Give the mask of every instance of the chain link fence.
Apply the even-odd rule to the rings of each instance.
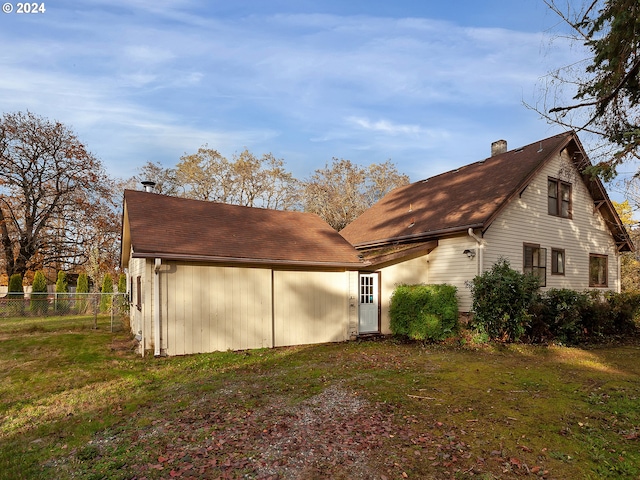
[[[12,319],[40,317],[51,317],[55,316],[64,317],[92,318],[96,327],[98,316],[109,316],[111,321],[111,330],[122,329],[128,321],[129,307],[129,299],[125,293],[49,293],[37,294],[9,293],[0,298],[0,319]]]

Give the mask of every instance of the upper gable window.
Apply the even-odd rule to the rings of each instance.
[[[554,178],[548,178],[548,211],[549,215],[559,216],[565,218],[571,218],[572,214],[571,188],[571,184]]]

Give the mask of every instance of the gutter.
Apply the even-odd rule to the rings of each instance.
[[[481,228],[484,226],[483,222],[469,225],[453,227],[444,229],[424,232],[408,235],[377,240],[372,242],[353,244],[358,249],[373,247],[388,245],[387,244],[419,239],[423,239],[427,240],[434,237],[451,233],[463,232],[468,229]]]
[[[468,228],[467,232],[469,236],[473,238],[476,242],[478,253],[477,259],[476,276],[482,274],[484,263],[484,256],[483,254],[485,241],[480,237],[479,237],[474,233],[473,228]]]
[[[155,258],[157,262],[163,260],[186,261],[197,261],[226,264],[231,265],[235,264],[254,265],[284,266],[301,267],[299,266],[338,269],[358,269],[364,266],[368,266],[366,262],[332,262],[310,261],[246,258],[182,254],[165,253],[157,252],[141,252],[140,251],[132,253],[132,258]]]

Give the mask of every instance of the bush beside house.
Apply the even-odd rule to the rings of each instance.
[[[581,292],[568,289],[551,289],[545,292],[539,292],[537,278],[530,274],[523,274],[512,269],[507,260],[501,259],[491,269],[476,277],[469,284],[473,299],[473,318],[470,324],[471,328],[480,334],[484,334],[491,340],[511,342],[523,339],[532,343],[553,341],[565,344],[575,344],[617,335],[631,334],[636,331],[635,319],[640,309],[640,294],[592,290]]]
[[[127,289],[127,279],[126,274],[123,273],[119,275],[117,290],[119,295],[118,298],[118,304],[119,312],[123,315],[127,313],[129,309],[129,304],[128,299],[126,295]]]
[[[640,294],[627,292],[619,293],[609,291],[605,292],[593,291],[578,292],[565,289],[552,289],[547,292],[541,293],[531,307],[531,321],[527,328],[526,336],[530,342],[535,343],[553,341],[565,344],[576,344],[588,341],[593,341],[608,337],[615,336],[633,334],[636,329],[635,319],[640,309]]]
[[[404,336],[416,340],[441,340],[450,336],[457,331],[458,321],[458,306],[456,296],[456,287],[449,285],[427,285],[423,284],[413,285],[402,284],[396,287],[392,295],[389,312],[390,316],[390,328],[393,334]]]
[[[530,274],[523,274],[511,268],[508,260],[501,258],[493,265],[491,269],[475,277],[468,285],[471,290],[473,301],[472,305],[473,315],[471,327],[482,333],[486,333],[491,340],[508,341],[518,341],[524,334],[530,319],[530,307],[535,299],[539,284],[538,279]]]

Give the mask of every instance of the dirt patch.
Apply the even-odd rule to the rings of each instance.
[[[377,459],[385,440],[395,430],[392,413],[384,413],[367,401],[340,385],[332,385],[317,395],[296,405],[291,405],[283,398],[271,398],[268,404],[255,410],[237,409],[228,403],[229,397],[221,402],[218,395],[204,399],[173,422],[158,422],[146,432],[141,432],[139,442],[155,444],[161,439],[173,438],[171,442],[161,447],[156,462],[139,467],[149,475],[140,478],[155,478],[166,476],[188,478],[204,478],[308,479],[319,478],[385,478],[375,474],[382,467]]]
[[[118,356],[129,356],[131,353],[137,351],[138,343],[135,339],[116,337],[110,343],[109,349],[113,352]]]
[[[318,395],[290,410],[285,418],[274,411],[269,417],[277,420],[273,427],[262,432],[267,446],[259,453],[257,473],[259,477],[269,477],[287,479],[310,478],[329,478],[336,475],[342,467],[349,469],[352,478],[374,478],[378,465],[370,465],[371,453],[383,446],[383,438],[393,431],[392,419],[378,412],[371,404],[339,386],[331,386]]]

